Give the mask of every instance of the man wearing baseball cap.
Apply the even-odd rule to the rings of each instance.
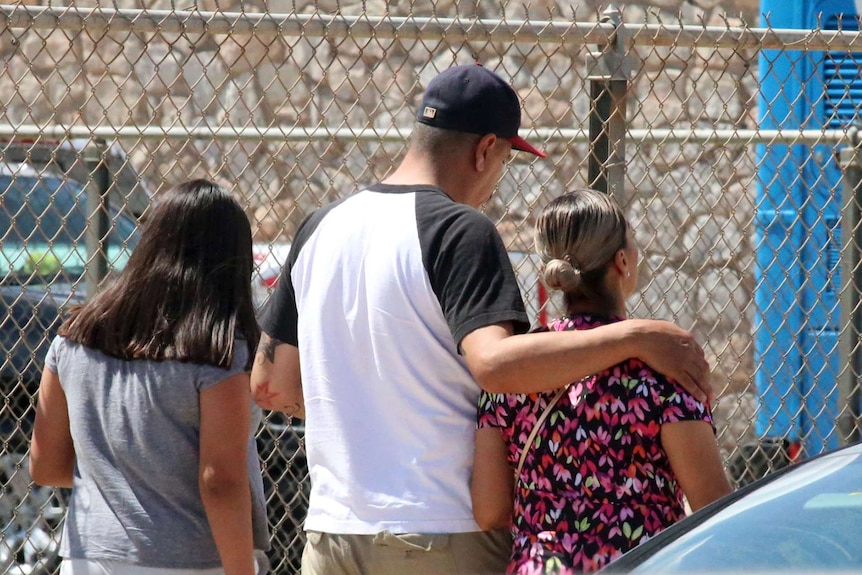
[[[476,209],[491,197],[513,148],[544,158],[544,154],[520,137],[520,102],[510,84],[479,64],[447,69],[430,82],[420,103],[409,148],[398,168],[384,180],[311,214],[298,230],[277,287],[260,317],[263,334],[252,374],[252,391],[260,406],[304,418],[311,489],[302,569],[304,574],[497,574],[505,572],[510,543],[506,532],[481,532],[473,519],[469,489],[477,399],[480,391],[525,393],[548,391],[636,356],[705,397],[709,394],[706,360],[690,334],[667,322],[632,320],[585,331],[527,334],[528,321],[515,276],[496,226]]]

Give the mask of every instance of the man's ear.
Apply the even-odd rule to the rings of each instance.
[[[497,136],[494,134],[489,134],[482,137],[474,148],[475,157],[474,158],[474,164],[476,171],[481,172],[485,170],[488,166],[488,158],[497,141]]]

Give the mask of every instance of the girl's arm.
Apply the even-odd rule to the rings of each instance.
[[[250,427],[251,400],[249,386],[249,375],[242,372],[200,392],[199,399],[201,416],[199,486],[206,513],[226,575],[254,575],[251,497],[247,461]]]
[[[674,473],[677,477],[692,510],[696,511],[732,491],[725,475],[712,427],[709,422],[700,420],[687,420],[661,425],[661,441]]]
[[[30,473],[35,483],[48,486],[71,488],[73,483],[75,455],[71,432],[66,397],[58,376],[47,368],[42,373],[38,395],[34,428],[32,433],[30,455]]]
[[[475,436],[474,466],[471,481],[471,493],[474,518],[481,529],[490,530],[509,525],[513,511],[514,473],[507,460],[507,447],[499,429],[491,427],[477,429]]]

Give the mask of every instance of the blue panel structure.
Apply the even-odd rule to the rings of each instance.
[[[835,160],[835,151],[829,145],[760,145],[757,150],[759,168],[755,238],[756,256],[756,289],[755,362],[759,367],[754,378],[761,402],[756,422],[758,436],[773,436],[801,442],[808,456],[839,446],[834,430],[839,407],[837,380],[841,361],[838,353],[840,270],[840,171]],[[862,75],[856,54],[766,50],[760,56],[760,125],[762,129],[803,129],[840,128],[856,122],[862,97]],[[763,22],[773,28],[813,29],[819,25],[826,29],[858,30],[859,24],[853,0],[760,0]]]

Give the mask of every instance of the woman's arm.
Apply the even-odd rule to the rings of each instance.
[[[32,433],[30,453],[30,473],[35,483],[48,486],[71,488],[73,483],[75,455],[70,429],[67,401],[58,376],[47,368],[42,373],[38,396],[34,428]]]
[[[471,493],[474,519],[482,530],[490,530],[510,524],[513,511],[513,501],[514,479],[513,471],[507,460],[507,447],[499,429],[491,427],[477,429],[475,436],[474,466],[471,481]]]
[[[235,375],[201,392],[199,396],[201,418],[200,431],[200,453],[199,486],[206,513],[226,575],[254,575],[251,497],[247,461],[250,426],[251,399],[249,388],[249,375],[244,373]]]
[[[725,475],[712,427],[709,422],[700,420],[687,420],[661,425],[661,441],[674,473],[677,477],[692,510],[696,511],[732,491]]]

